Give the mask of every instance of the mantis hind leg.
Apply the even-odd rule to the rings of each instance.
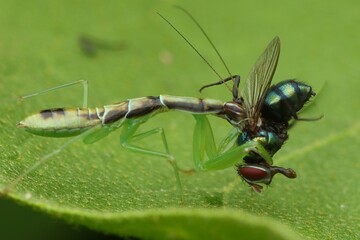
[[[42,165],[44,164],[54,156],[58,154],[63,150],[73,143],[80,139],[84,138],[89,135],[93,133],[98,131],[101,126],[97,126],[90,129],[85,132],[70,139],[58,148],[44,156],[38,159],[33,165],[28,168],[17,177],[9,184],[8,184],[2,192],[0,192],[0,197],[3,196],[7,195],[11,190],[29,174],[37,169]]]
[[[123,147],[134,152],[165,158],[171,165],[174,171],[175,175],[175,179],[179,190],[182,196],[182,189],[183,191],[181,180],[179,174],[182,170],[178,167],[177,162],[174,156],[170,152],[166,138],[165,132],[164,132],[163,128],[155,128],[148,131],[136,134],[138,127],[149,118],[138,118],[136,119],[129,119],[125,121],[123,125],[123,129],[120,136],[120,142]],[[164,150],[163,152],[145,148],[135,145],[140,140],[148,137],[155,134],[159,134],[162,140]]]
[[[83,86],[83,108],[87,108],[88,98],[88,81],[86,80],[78,80],[73,82],[72,82],[58,86],[43,90],[21,97],[21,100],[25,100],[25,99],[37,96],[42,95],[46,93],[61,89],[65,88],[78,84],[82,84]]]
[[[84,138],[90,134],[101,131],[101,126],[97,126],[92,128],[91,128],[67,141],[61,146],[55,150],[44,156],[40,158],[31,166],[23,172],[17,177],[9,184],[5,188],[1,193],[0,191],[0,195],[6,195],[20,182],[29,174],[34,171],[38,168],[48,160],[59,153],[74,142],[82,138]],[[88,82],[85,80],[79,80],[73,82],[54,87],[39,91],[33,93],[28,95],[22,96],[21,99],[22,100],[41,95],[54,91],[69,87],[78,84],[83,84],[83,107],[85,108],[87,107],[88,93]]]

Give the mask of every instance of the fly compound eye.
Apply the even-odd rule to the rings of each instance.
[[[260,165],[251,165],[245,164],[247,165],[242,165],[238,166],[238,173],[248,184],[253,185],[251,184],[257,183],[270,184],[272,177],[272,175],[270,169]]]
[[[263,187],[258,184],[264,184],[268,185],[271,183],[272,179],[275,174],[280,173],[288,178],[296,178],[297,175],[295,171],[290,168],[286,169],[281,167],[275,166],[269,166],[257,164],[245,164],[243,165],[238,165],[237,168],[238,173],[242,178],[245,181],[249,184],[254,191],[260,193]]]

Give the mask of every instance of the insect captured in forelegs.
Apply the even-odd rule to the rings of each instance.
[[[241,160],[251,153],[255,153],[262,157],[270,166],[273,162],[271,157],[259,141],[248,141],[241,145],[237,145],[234,141],[239,134],[238,130],[233,130],[216,146],[211,126],[208,119],[205,115],[194,115],[196,122],[193,137],[193,148],[194,162],[196,169],[202,171],[226,169],[243,161]]]

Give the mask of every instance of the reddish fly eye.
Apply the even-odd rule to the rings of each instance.
[[[257,181],[261,180],[266,177],[267,173],[267,172],[261,169],[259,169],[251,167],[241,167],[239,170],[240,174],[245,178],[251,181]]]
[[[245,165],[238,167],[238,174],[246,180],[252,182],[261,182],[266,183],[269,179],[269,172],[265,169],[261,167],[257,166]]]

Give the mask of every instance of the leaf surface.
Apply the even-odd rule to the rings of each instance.
[[[314,102],[301,116],[316,116],[324,112],[325,118],[316,122],[298,122],[290,132],[289,140],[273,159],[276,165],[294,168],[299,176],[293,181],[279,176],[275,178],[271,186],[260,195],[252,193],[236,174],[235,169],[181,175],[184,187],[183,200],[177,190],[171,166],[165,160],[124,151],[119,144],[119,132],[115,132],[103,139],[90,145],[77,141],[27,176],[9,194],[10,198],[75,224],[120,236],[132,236],[147,239],[198,239],[209,236],[217,239],[359,239],[360,195],[358,185],[360,166],[358,150],[360,126],[358,64],[360,35],[356,30],[359,19],[357,1],[334,1],[326,5],[309,1],[296,2],[280,1],[272,4],[268,1],[208,4],[207,8],[188,2],[181,3],[182,7],[193,13],[211,37],[234,73],[246,76],[252,65],[275,34],[281,37],[282,49],[274,82],[295,77],[313,86],[318,95]],[[81,106],[82,88],[76,86],[20,102],[17,97],[80,79],[89,79],[89,106],[100,106],[130,98],[162,94],[202,97],[230,100],[232,94],[223,86],[212,88],[200,95],[197,91],[202,85],[218,80],[176,33],[156,15],[159,11],[184,33],[226,78],[226,73],[207,42],[192,22],[185,15],[164,2],[110,1],[106,4],[95,2],[65,2],[53,3],[42,1],[16,3],[8,1],[0,3],[3,13],[0,22],[0,87],[1,91],[0,146],[0,185],[2,189],[41,157],[59,148],[68,139],[53,139],[34,136],[16,128],[16,123],[31,113],[48,108]],[[194,123],[192,116],[179,112],[170,112],[156,116],[140,129],[145,131],[158,126],[165,129],[171,151],[183,169],[192,169],[192,134]],[[78,39],[83,33],[111,42],[126,43],[122,50],[99,50],[94,57],[88,57],[82,53],[78,45]],[[220,139],[232,126],[220,119],[211,119],[216,138]],[[155,137],[142,142],[143,146],[158,149],[162,147],[160,137]]]

